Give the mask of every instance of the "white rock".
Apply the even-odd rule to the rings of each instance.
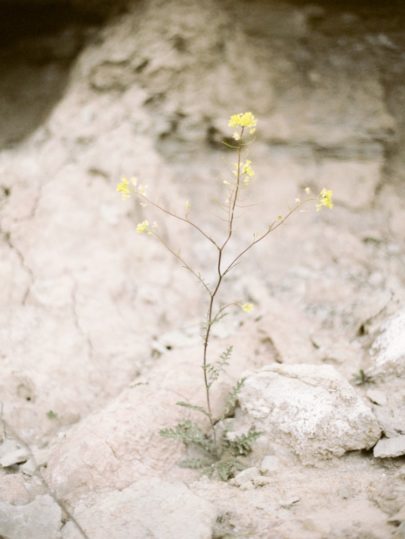
[[[260,467],[260,472],[264,474],[269,474],[277,471],[280,467],[280,463],[279,458],[273,455],[267,455],[262,461]]]
[[[387,398],[386,396],[382,391],[374,389],[369,389],[366,393],[366,394],[370,401],[378,405],[383,406],[387,404]]]
[[[405,435],[401,435],[394,438],[387,438],[379,440],[375,447],[373,451],[374,457],[379,458],[392,458],[401,456],[405,454]]]
[[[259,475],[259,470],[255,467],[251,467],[245,469],[240,472],[233,478],[232,483],[232,484],[240,487],[252,485],[255,478]]]
[[[267,366],[247,377],[239,397],[240,406],[246,416],[239,417],[239,422],[254,424],[257,430],[263,432],[257,443],[262,450],[274,452],[276,448],[289,448],[304,462],[310,463],[319,459],[342,455],[347,451],[372,447],[380,437],[380,429],[372,412],[358,396],[352,386],[331,366],[297,365],[284,366]]]
[[[216,511],[213,505],[193,493],[181,482],[172,483],[155,478],[150,478],[138,482],[120,491],[110,491],[102,493],[92,493],[79,501],[75,508],[74,515],[89,537],[100,539],[174,539],[210,539],[216,516]],[[63,531],[63,539],[82,539],[72,522],[68,522]]]
[[[38,496],[29,504],[16,506],[8,503],[0,503],[0,535],[10,539],[61,539],[60,532],[62,513],[60,508],[52,498],[48,495],[42,496]]]
[[[7,502],[11,504],[27,504],[30,500],[30,494],[27,489],[22,474],[15,473],[0,475],[0,500],[3,502]]]
[[[405,309],[403,309],[396,314],[385,321],[382,326],[379,335],[375,340],[371,348],[371,352],[375,359],[375,370],[377,374],[393,374],[401,377],[405,372]]]
[[[7,439],[4,443],[0,445],[0,466],[4,468],[25,462],[29,457],[29,452],[25,448],[21,447],[18,443],[11,439]]]

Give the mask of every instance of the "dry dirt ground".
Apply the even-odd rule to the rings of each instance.
[[[5,539],[183,539],[240,538],[275,539],[380,539],[405,537],[405,168],[405,14],[400,4],[373,2],[286,3],[274,1],[153,0],[133,3],[114,18],[102,21],[70,11],[26,12],[24,25],[2,38],[0,93],[0,373],[1,428],[0,433],[0,536]],[[234,421],[257,421],[265,432],[250,461],[248,471],[226,484],[177,467],[183,448],[159,436],[159,428],[173,424],[185,413],[174,406],[179,398],[203,403],[199,326],[207,305],[198,284],[154,239],[135,234],[135,224],[148,216],[148,209],[119,198],[114,188],[121,175],[136,176],[148,184],[150,197],[181,213],[188,198],[193,219],[219,239],[224,234],[221,204],[225,195],[223,181],[231,174],[234,155],[221,144],[230,114],[251,109],[259,120],[256,141],[249,151],[257,173],[238,211],[232,248],[237,252],[310,186],[315,192],[326,185],[335,192],[335,209],[297,214],[248,256],[229,277],[222,300],[252,301],[256,308],[249,316],[236,311],[216,330],[212,350],[220,352],[232,342],[235,351],[229,372],[220,382],[214,405],[220,410],[226,392],[243,373],[251,377]],[[198,234],[180,223],[159,217],[162,234],[209,280],[213,278],[213,251]],[[371,449],[381,436],[388,439],[389,447],[378,451]]]

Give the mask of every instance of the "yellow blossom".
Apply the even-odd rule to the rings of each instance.
[[[254,307],[252,303],[243,303],[245,304],[241,304],[241,309],[246,313],[250,313],[252,312]]]
[[[242,162],[241,168],[242,174],[246,175],[250,177],[253,177],[255,173],[254,172],[251,166],[252,161],[250,160],[246,160],[243,164]]]
[[[126,199],[130,197],[131,191],[129,181],[126,177],[123,177],[119,183],[117,184],[116,191],[120,193],[121,193],[122,197]]]
[[[305,194],[310,195],[311,193],[311,189],[308,185],[304,190]]]
[[[243,128],[248,127],[246,128],[251,128],[250,131],[252,135],[252,132],[255,128],[257,124],[257,121],[254,115],[250,112],[244,112],[246,113],[241,113],[233,115],[230,118],[228,125],[233,128],[241,127]]]
[[[150,229],[149,222],[148,220],[144,220],[143,222],[137,224],[136,228],[136,232],[140,234],[149,233],[150,233]]]
[[[322,207],[325,207],[330,209],[333,208],[333,204],[332,197],[333,193],[332,190],[328,190],[324,187],[319,194],[318,202],[316,206],[316,211],[320,211]]]

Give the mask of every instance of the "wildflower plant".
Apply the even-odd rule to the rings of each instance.
[[[283,224],[295,213],[308,203],[315,202],[316,211],[333,207],[331,190],[323,188],[317,197],[312,196],[310,188],[305,188],[303,198],[296,198],[294,203],[284,215],[279,215],[269,223],[261,234],[257,235],[235,256],[228,261],[226,255],[234,234],[235,219],[242,188],[247,187],[255,174],[251,160],[243,158],[245,151],[254,140],[258,119],[250,112],[231,115],[228,126],[234,130],[232,144],[223,143],[237,154],[233,170],[232,179],[223,181],[228,191],[226,213],[227,217],[222,239],[216,239],[190,218],[190,202],[186,201],[184,215],[178,214],[149,197],[147,193],[147,188],[135,178],[122,178],[116,189],[127,200],[132,194],[143,207],[148,206],[196,230],[204,240],[210,244],[215,253],[215,277],[213,282],[208,283],[198,270],[160,235],[158,226],[146,219],[136,225],[136,233],[150,235],[161,243],[199,282],[207,295],[207,309],[203,326],[201,360],[202,376],[205,398],[205,406],[181,401],[177,404],[205,417],[209,425],[208,433],[196,423],[187,419],[170,428],[162,429],[160,433],[165,437],[181,441],[198,456],[186,459],[180,464],[186,467],[198,469],[227,481],[245,466],[240,458],[246,457],[252,450],[252,445],[260,434],[252,428],[246,433],[239,436],[231,436],[224,426],[224,420],[232,416],[237,402],[238,394],[245,380],[239,380],[229,394],[220,417],[215,415],[212,406],[212,392],[215,384],[228,365],[232,355],[232,347],[227,348],[217,360],[212,360],[209,353],[213,326],[225,316],[230,308],[237,306],[245,313],[251,313],[254,308],[252,303],[238,301],[226,304],[219,304],[219,294],[224,284],[225,278],[249,251]]]

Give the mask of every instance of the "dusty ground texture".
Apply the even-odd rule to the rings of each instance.
[[[1,54],[0,111],[4,120],[0,129],[0,398],[3,423],[0,439],[0,536],[6,539],[77,539],[86,534],[91,539],[206,539],[217,538],[302,539],[379,539],[405,537],[405,115],[405,12],[373,3],[316,4],[250,1],[153,0],[135,3],[123,13],[103,23],[63,16],[34,36],[25,30],[5,43]],[[234,240],[235,252],[290,206],[306,185],[316,191],[326,185],[334,190],[336,206],[332,212],[309,211],[295,216],[255,250],[230,274],[222,300],[254,302],[253,314],[233,313],[215,333],[212,350],[219,353],[232,343],[235,351],[229,373],[220,382],[213,406],[220,411],[226,393],[243,372],[248,378],[232,427],[236,432],[252,421],[264,432],[249,462],[249,468],[226,485],[177,467],[184,448],[159,436],[159,428],[171,425],[184,414],[174,403],[188,398],[203,403],[200,357],[199,325],[207,304],[198,283],[150,238],[136,235],[133,228],[149,211],[118,197],[114,187],[121,175],[136,175],[149,185],[149,196],[180,212],[190,199],[193,218],[219,239],[222,235],[221,203],[234,158],[221,144],[230,114],[251,109],[259,119],[257,139],[249,151],[257,174],[237,215]],[[164,235],[210,280],[213,274],[211,247],[189,228],[159,218]]]

